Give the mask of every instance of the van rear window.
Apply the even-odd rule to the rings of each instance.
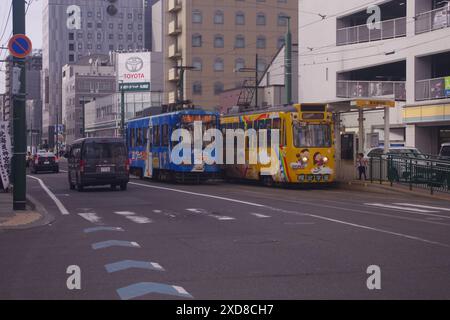
[[[443,148],[442,146],[441,156],[446,157],[450,157],[450,146],[444,146]]]
[[[84,152],[84,157],[88,159],[112,159],[120,157],[126,157],[126,152],[123,144],[119,143],[99,143],[93,142],[95,143],[90,143],[85,145]]]

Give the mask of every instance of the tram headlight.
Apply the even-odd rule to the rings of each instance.
[[[323,161],[324,163],[328,163],[329,162],[329,158],[325,156],[324,158],[323,156]]]
[[[303,163],[307,163],[309,159],[307,157],[303,157],[302,160]]]

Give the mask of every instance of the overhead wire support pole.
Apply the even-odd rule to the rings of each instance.
[[[12,97],[13,103],[13,129],[14,149],[12,165],[13,185],[13,210],[26,210],[26,112],[25,108],[26,90],[26,78],[25,59],[13,57],[13,66],[19,68],[20,72],[19,78],[20,86],[17,94]],[[25,34],[25,0],[13,0],[12,6],[13,14],[13,34]]]

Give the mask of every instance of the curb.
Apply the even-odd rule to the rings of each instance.
[[[33,197],[27,194],[26,197],[26,201],[28,209],[27,211],[35,211],[39,213],[41,217],[37,220],[33,222],[26,224],[14,226],[7,226],[1,227],[0,225],[0,230],[25,230],[45,226],[50,224],[55,221],[55,217],[47,211],[43,205]]]
[[[450,195],[448,196],[441,195],[436,193],[433,195],[428,192],[422,192],[406,189],[400,189],[389,185],[381,184],[383,185],[372,183],[369,181],[365,183],[361,183],[343,182],[339,184],[339,187],[343,189],[362,191],[367,191],[375,193],[384,194],[388,193],[407,194],[426,198],[430,199],[439,200],[450,201]]]

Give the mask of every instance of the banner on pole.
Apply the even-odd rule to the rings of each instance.
[[[11,167],[10,169],[11,161],[11,144],[10,127],[10,123],[7,121],[0,121],[0,176],[3,187],[3,189],[9,188],[10,182],[10,173]]]

